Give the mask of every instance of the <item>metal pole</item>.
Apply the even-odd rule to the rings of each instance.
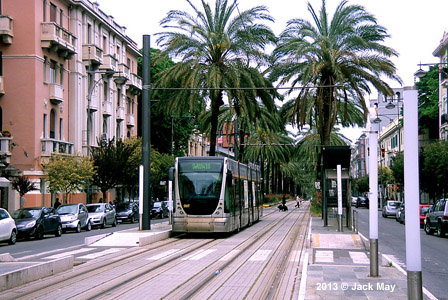
[[[404,183],[406,199],[405,213],[406,217],[405,227],[406,247],[407,282],[408,292],[408,299],[415,299],[419,300],[423,299],[422,288],[421,242],[420,234],[419,213],[419,198],[420,192],[419,188],[418,131],[418,97],[416,87],[404,87],[404,99],[406,99],[406,104],[404,107],[404,143],[405,148],[404,155]]]
[[[369,225],[370,247],[370,276],[375,277],[379,276],[378,272],[379,268],[378,263],[378,132],[370,130],[369,135],[369,186],[370,190],[369,197]]]
[[[150,35],[143,35],[143,49],[142,78],[143,82],[142,101],[143,101],[142,106],[143,109],[142,114],[142,123],[143,127],[142,132],[142,148],[143,174],[143,199],[142,230],[151,230],[150,221],[150,202],[151,198],[150,179],[150,115],[151,111],[150,94]]]

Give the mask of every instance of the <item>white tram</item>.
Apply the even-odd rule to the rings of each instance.
[[[262,215],[261,179],[258,167],[245,165],[224,157],[178,157],[175,161],[175,167],[170,170],[170,178],[173,182],[173,198],[172,231],[177,232],[230,232],[238,230],[259,220]]]

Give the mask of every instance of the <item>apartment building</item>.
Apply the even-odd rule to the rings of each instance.
[[[126,35],[126,28],[116,23],[112,17],[101,10],[98,4],[87,0],[2,0],[0,4],[0,129],[3,133],[0,139],[0,178],[1,197],[0,206],[11,211],[19,207],[19,199],[10,186],[8,180],[20,173],[32,179],[41,190],[26,194],[26,206],[39,205],[51,205],[52,201],[41,166],[53,153],[68,155],[86,155],[91,147],[97,146],[98,139],[127,138],[137,135],[137,100],[142,88],[141,78],[137,77],[137,58],[141,56],[135,42]],[[74,199],[85,202],[85,195],[80,194]]]
[[[448,32],[444,32],[443,36],[440,43],[434,51],[433,55],[440,58],[439,73],[439,134],[439,138],[442,140],[448,141],[448,72]]]

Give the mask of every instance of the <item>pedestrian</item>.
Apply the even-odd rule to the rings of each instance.
[[[282,205],[286,205],[286,198],[285,194],[283,194],[282,201]]]
[[[54,209],[56,209],[62,204],[59,202],[59,198],[56,198],[56,200],[54,204]]]
[[[296,207],[300,208],[300,201],[301,203],[300,199],[301,200],[299,195],[297,195],[296,198]]]
[[[99,201],[99,203],[103,203],[103,198],[100,198]]]

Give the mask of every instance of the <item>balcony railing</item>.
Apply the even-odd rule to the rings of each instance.
[[[125,118],[125,111],[124,107],[120,106],[116,108],[116,119],[120,120],[124,120]]]
[[[129,81],[130,77],[130,70],[128,66],[122,63],[118,64],[118,72],[114,74],[114,78],[116,81],[116,82],[120,81],[122,82],[127,81],[125,82]]]
[[[133,114],[126,114],[126,125],[129,127],[134,127],[135,125],[135,115]]]
[[[2,76],[0,76],[0,96],[3,96],[5,94],[4,85],[4,77]]]
[[[41,45],[43,48],[47,48],[51,51],[57,52],[60,57],[64,57],[66,59],[71,59],[76,52],[76,42],[77,38],[71,33],[67,30],[52,22],[48,23],[41,23]]]
[[[12,137],[5,137],[1,136],[0,139],[0,154],[2,155],[6,155],[6,163],[9,163],[10,161],[11,153],[12,141]]]
[[[88,104],[88,109],[92,112],[98,111],[99,101],[99,97],[97,93],[93,92],[90,97],[90,102]]]
[[[103,55],[103,61],[102,66],[101,64],[99,68],[100,70],[111,71],[117,71],[117,60],[115,55],[111,54],[107,54]]]
[[[102,64],[103,62],[103,50],[94,44],[83,44],[82,49],[82,57],[83,61],[88,61],[95,65]]]
[[[4,44],[10,44],[12,43],[13,33],[13,19],[10,17],[6,15],[0,15],[0,35]]]
[[[110,116],[112,115],[112,102],[110,101],[104,101],[102,104],[102,111],[103,115]]]
[[[127,83],[127,88],[134,94],[138,94],[142,89],[142,79],[137,75],[133,73],[130,73],[130,79]]]
[[[48,156],[54,153],[62,154],[66,155],[70,155],[74,154],[74,144],[70,142],[63,141],[49,138],[42,138],[41,141],[41,148],[42,156]]]
[[[54,83],[50,83],[49,86],[50,91],[49,92],[49,98],[52,104],[58,104],[63,102],[64,100],[64,89],[62,85]]]

